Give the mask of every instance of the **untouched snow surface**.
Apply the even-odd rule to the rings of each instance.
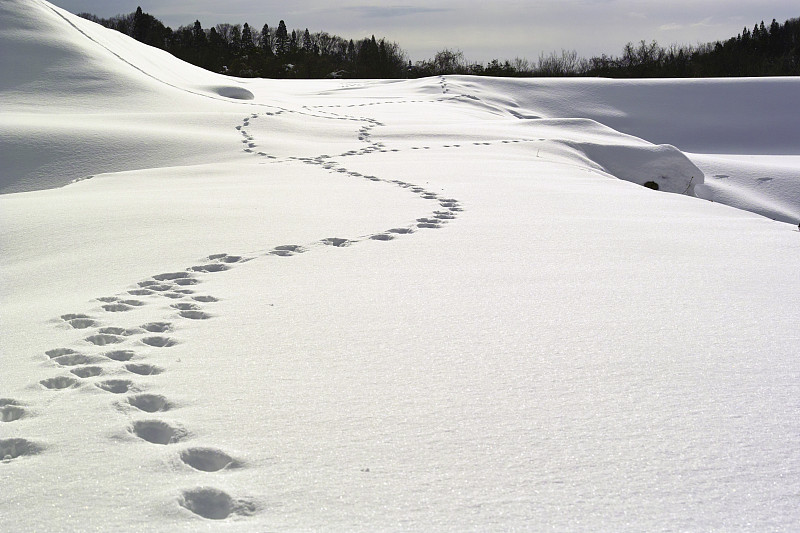
[[[233,79],[204,72],[38,0],[0,2],[0,284],[0,531],[533,530],[793,530],[800,527],[800,233],[800,119],[798,78],[682,81],[517,80],[447,77],[407,81],[282,81]],[[659,193],[639,185],[657,182]]]

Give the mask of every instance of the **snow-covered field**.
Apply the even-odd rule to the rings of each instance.
[[[431,78],[411,81],[288,81],[232,79],[203,71],[37,0],[4,0],[0,5],[0,461],[0,531],[545,530],[623,531],[794,530],[800,528],[800,357],[800,79],[659,80]]]

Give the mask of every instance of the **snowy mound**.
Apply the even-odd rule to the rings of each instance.
[[[800,526],[797,300],[800,290],[800,186],[795,79],[683,81],[527,80],[445,77],[410,80],[238,80],[206,72],[37,0],[0,1],[0,298],[0,531],[135,531],[634,530],[797,530]]]

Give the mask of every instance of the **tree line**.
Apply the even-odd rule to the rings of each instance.
[[[354,78],[405,78],[409,69],[406,54],[396,43],[372,37],[354,41],[324,32],[311,33],[308,29],[289,31],[283,19],[276,27],[265,24],[259,30],[247,24],[219,24],[210,28],[203,28],[199,20],[190,25],[172,29],[139,7],[135,12],[106,19],[86,13],[79,13],[82,17],[123,33],[143,43],[162,49],[187,62],[211,71],[242,77],[303,78],[343,77]]]
[[[353,41],[323,32],[310,33],[308,29],[289,31],[283,19],[276,27],[265,24],[259,30],[245,24],[220,24],[204,29],[199,21],[173,30],[139,7],[134,13],[103,19],[84,12],[79,15],[152,46],[163,49],[183,60],[211,71],[243,77],[292,78],[410,78],[448,74],[467,74],[485,76],[541,77],[548,76],[598,76],[616,78],[648,78],[760,76],[800,75],[800,18],[789,19],[782,24],[774,20],[768,27],[762,22],[730,39],[696,46],[661,46],[655,41],[626,44],[620,56],[601,55],[587,59],[579,57],[577,52],[565,50],[540,55],[536,61],[519,58],[503,61],[495,59],[485,63],[468,62],[461,51],[446,49],[437,52],[433,58],[412,64],[398,44],[373,37]]]

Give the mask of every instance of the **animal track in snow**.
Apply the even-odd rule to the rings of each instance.
[[[270,254],[280,256],[289,256],[304,252],[305,250],[302,246],[298,245],[282,245],[274,248],[270,252]]]
[[[199,295],[197,296],[193,296],[192,299],[199,302],[206,303],[210,303],[217,302],[220,300],[217,298],[212,296],[204,295]]]
[[[240,467],[241,463],[220,450],[212,448],[190,448],[180,452],[180,459],[186,464],[194,469],[206,472],[216,472],[223,469]]]
[[[77,376],[81,378],[85,378],[94,377],[103,374],[103,369],[98,366],[84,366],[71,369],[70,372]]]
[[[187,303],[183,302],[185,303],[180,303],[172,304],[171,307],[180,310],[198,310],[202,308],[199,305],[190,303]]]
[[[140,375],[156,375],[162,373],[164,369],[148,364],[140,364],[133,363],[129,364],[126,364],[125,367],[129,372]]]
[[[76,318],[66,321],[72,328],[77,329],[85,329],[97,326],[99,324],[95,320],[88,318]]]
[[[8,439],[0,439],[0,461],[4,462],[8,462],[19,457],[35,455],[41,453],[44,448],[40,445],[22,438],[10,438]]]
[[[129,336],[138,334],[143,332],[136,328],[127,328],[129,329],[118,327],[105,327],[98,329],[99,333],[120,336]]]
[[[78,386],[78,381],[73,378],[66,376],[60,376],[41,380],[39,383],[43,386],[48,389],[55,390],[59,390]]]
[[[133,309],[133,307],[124,304],[118,303],[110,304],[102,305],[103,309],[109,312],[124,312]]]
[[[409,234],[413,233],[413,229],[409,228],[395,228],[388,230],[389,233],[402,234]]]
[[[210,263],[210,264],[195,266],[191,267],[191,270],[197,272],[208,273],[225,271],[230,269],[230,266],[224,263]]]
[[[154,294],[154,291],[149,289],[136,289],[132,290],[129,290],[128,293],[135,296],[145,296]]]
[[[61,366],[76,366],[95,363],[102,360],[96,357],[92,357],[76,353],[74,354],[70,354],[51,359],[54,362]]]
[[[15,400],[9,399],[0,399],[0,422],[12,422],[21,419],[25,414],[25,410]]]
[[[109,392],[116,394],[122,394],[130,391],[134,384],[131,381],[122,379],[111,379],[105,381],[99,382],[95,384],[97,387]]]
[[[172,325],[168,322],[151,322],[140,326],[145,330],[149,332],[156,333],[163,333],[172,330]]]
[[[204,320],[212,318],[212,315],[209,314],[202,311],[194,310],[186,310],[184,311],[180,311],[179,314],[181,317],[194,320]]]
[[[181,278],[183,279],[179,279],[175,280],[175,284],[182,286],[184,286],[195,285],[199,283],[199,280],[192,278]]]
[[[187,272],[174,272],[170,273],[164,273],[153,276],[153,279],[160,281],[174,281],[176,280],[190,278],[191,274]]]
[[[135,356],[135,352],[131,350],[113,350],[115,351],[106,352],[103,354],[106,358],[117,361],[123,362],[128,361]]]
[[[48,357],[52,359],[66,355],[74,354],[78,353],[74,350],[69,348],[58,348],[56,349],[52,349],[45,352]]]
[[[148,442],[155,444],[166,445],[178,442],[184,439],[189,434],[183,429],[169,424],[160,420],[141,420],[134,422],[130,430],[136,436]]]
[[[392,235],[384,233],[380,234],[376,234],[369,237],[373,240],[388,241],[394,239]]]
[[[204,518],[218,520],[227,518],[233,514],[246,515],[252,514],[255,510],[255,506],[250,502],[242,500],[235,500],[226,493],[218,489],[209,487],[199,487],[197,488],[183,491],[179,500],[179,504],[190,511]]]
[[[223,263],[235,263],[244,262],[248,260],[241,256],[224,254],[213,254],[208,257],[209,260],[222,262]]]
[[[142,411],[150,413],[166,411],[172,408],[172,406],[164,396],[152,394],[140,394],[129,397],[127,400],[130,405]]]
[[[85,341],[98,346],[104,346],[112,344],[116,344],[124,342],[125,338],[121,336],[110,334],[96,334],[86,338]]]
[[[178,342],[171,338],[162,336],[154,336],[141,339],[143,343],[150,346],[162,348],[163,347],[170,347],[176,345]]]
[[[339,238],[326,238],[319,242],[325,245],[337,247],[345,247],[349,245],[353,242],[347,239]]]

